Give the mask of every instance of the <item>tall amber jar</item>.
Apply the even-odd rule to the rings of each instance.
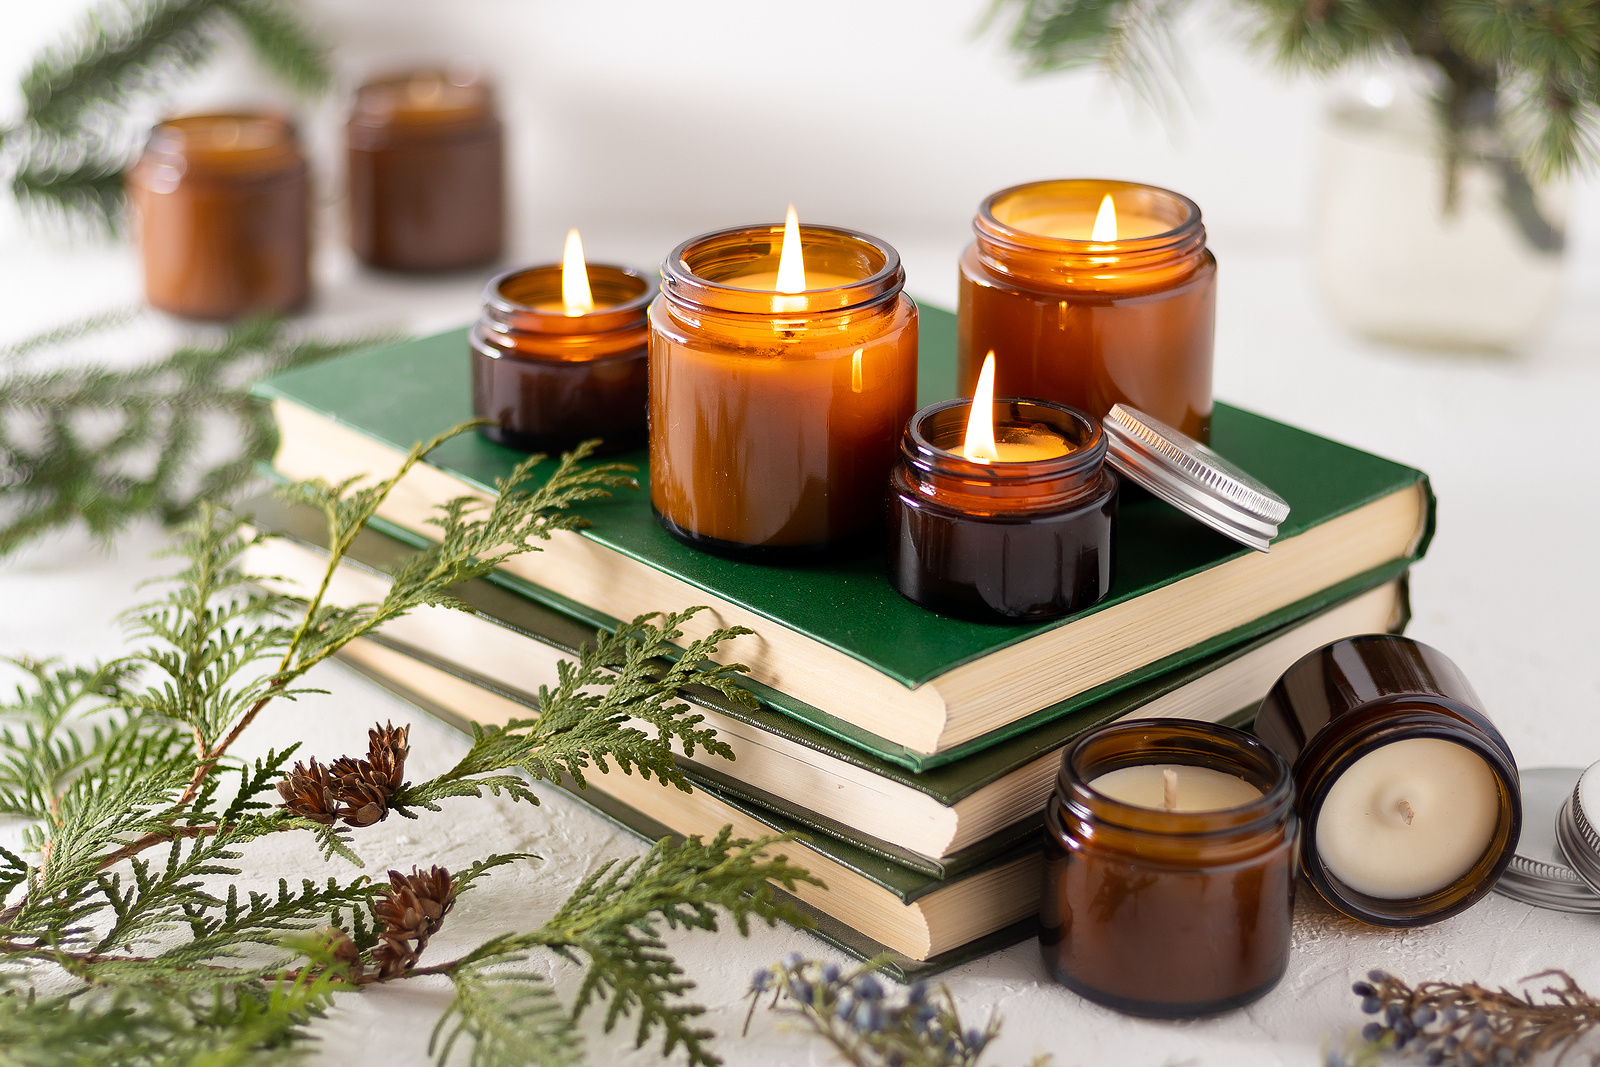
[[[141,247],[147,301],[160,310],[195,319],[228,320],[248,314],[283,314],[300,308],[309,296],[309,190],[306,165],[291,126],[281,117],[264,114],[209,114],[173,118],[156,126],[142,155],[125,179]]]
[[[695,547],[741,558],[779,559],[830,551],[881,535],[889,475],[902,429],[916,407],[917,307],[902,291],[904,276],[896,250],[879,240],[850,230],[819,226],[799,227],[808,279],[829,285],[782,295],[752,279],[776,275],[784,228],[780,225],[728,228],[680,244],[662,267],[662,290],[650,309],[650,496],[660,523],[674,536]]]
[[[1215,1015],[1263,997],[1284,975],[1290,950],[1297,828],[1290,768],[1283,758],[1248,734],[1210,723],[1169,719],[1120,721],[1086,735],[1064,754],[1056,791],[1046,810],[1044,891],[1039,935],[1044,964],[1057,980],[1082,996],[1130,1015],[1163,1018]],[[1236,807],[1199,811],[1169,811],[1128,804],[1096,791],[1093,780],[1116,769],[1147,764],[1196,766],[1235,775],[1261,791],[1261,797]]]
[[[439,271],[485,265],[501,256],[505,224],[503,134],[490,87],[482,81],[426,70],[372,81],[359,90],[346,128],[352,249],[368,265],[401,271]]]
[[[960,258],[958,317],[958,373],[961,390],[970,396],[987,352],[996,353],[996,394],[1048,399],[1103,417],[1115,403],[1127,403],[1203,442],[1209,441],[1212,406],[1212,373],[1216,269],[1196,203],[1167,190],[1122,181],[1075,179],[1028,183],[996,192],[982,203],[973,224],[976,238]],[[1117,240],[1090,240],[1101,205],[1109,194],[1117,214]]]

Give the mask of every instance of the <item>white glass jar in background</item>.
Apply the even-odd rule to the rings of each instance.
[[[1414,77],[1371,75],[1336,100],[1324,120],[1314,218],[1316,275],[1323,298],[1340,324],[1367,338],[1426,348],[1515,351],[1539,337],[1560,296],[1568,186],[1561,181],[1531,185],[1487,129],[1471,137],[1456,177],[1455,203],[1447,205],[1443,136],[1424,88]]]

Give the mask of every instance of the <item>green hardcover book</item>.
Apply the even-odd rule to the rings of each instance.
[[[1099,605],[1067,618],[1039,625],[990,625],[935,616],[900,597],[889,584],[881,553],[839,563],[784,567],[731,561],[691,550],[658,528],[644,491],[584,504],[590,529],[556,535],[545,551],[513,559],[498,580],[602,627],[643,613],[708,605],[697,626],[742,624],[758,632],[758,647],[736,653],[752,667],[752,689],[775,707],[887,761],[919,772],[968,755],[1303,616],[1336,587],[1419,557],[1433,531],[1433,500],[1423,473],[1224,404],[1216,405],[1212,447],[1277,490],[1293,508],[1269,554],[1241,548],[1144,493],[1124,493],[1112,590]],[[258,392],[273,401],[282,439],[275,464],[287,478],[386,475],[410,446],[472,416],[465,331],[454,331],[293,371],[264,382]],[[426,538],[431,506],[464,493],[486,495],[522,456],[471,433],[450,441],[410,474],[379,513],[394,533]],[[921,310],[921,400],[947,397],[954,389],[954,316],[926,306]],[[625,456],[648,477],[646,454]]]
[[[967,757],[918,774],[871,755],[770,707],[747,708],[708,690],[687,693],[735,753],[735,760],[683,761],[686,768],[723,794],[772,811],[927,876],[948,878],[980,866],[1035,834],[1062,749],[1082,730],[1131,714],[1235,720],[1246,716],[1284,669],[1307,652],[1346,635],[1403,627],[1408,614],[1403,577],[1383,571],[1330,592],[1331,601],[1313,614],[1129,688]],[[415,689],[433,684],[426,669],[410,678],[419,665],[456,676],[503,700],[477,703],[510,715],[537,705],[531,693],[556,679],[556,663],[596,635],[594,627],[481,578],[454,589],[471,613],[427,608],[395,621],[368,642],[350,648],[347,658],[376,667]],[[278,576],[303,592],[318,585],[326,565],[325,518],[313,509],[264,497],[244,504],[258,529],[279,535],[251,549],[245,563],[255,572]],[[395,538],[368,529],[354,539],[328,592],[336,604],[380,600],[390,573],[416,550]]]

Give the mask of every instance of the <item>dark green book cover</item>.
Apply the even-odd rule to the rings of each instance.
[[[672,539],[654,521],[646,493],[622,491],[610,499],[587,502],[582,514],[593,523],[583,536],[833,648],[912,688],[953,668],[1250,553],[1144,493],[1125,493],[1117,536],[1117,563],[1111,593],[1092,609],[1051,623],[1017,626],[981,624],[931,614],[899,596],[889,584],[881,552],[840,563],[783,567],[732,561],[698,552]],[[401,451],[472,416],[464,329],[346,357],[279,375],[258,386],[260,396],[289,401]],[[1294,509],[1279,533],[1285,539],[1411,486],[1427,483],[1421,472],[1221,403],[1214,412],[1212,447],[1283,494]],[[964,756],[1316,610],[1319,594],[1024,717],[1006,727],[936,753],[916,752],[754,683],[752,690],[782,712],[803,717],[812,726],[911,770],[926,770]],[[923,403],[953,395],[955,379],[954,315],[926,306],[921,309],[920,399]],[[484,492],[522,456],[473,433],[449,441],[430,458],[431,464]],[[511,576],[496,576],[504,584],[603,626],[615,621]],[[648,457],[643,451],[622,457],[648,477]],[[1412,558],[1422,554],[1432,530],[1431,497],[1427,525]]]
[[[735,704],[712,690],[698,689],[684,694],[693,702],[911,788],[949,806],[1062,746],[1083,731],[1126,714],[1273,640],[1304,618],[1297,618],[1276,629],[1110,695],[1079,710],[1052,719],[966,757],[918,774],[843,742],[806,723],[806,715],[780,712],[766,704],[753,708]],[[1037,832],[1039,818],[1027,819],[943,858],[922,856],[822,816],[739,777],[736,766],[691,765],[693,773],[723,795],[778,812],[806,826],[931,877],[947,878],[981,865]],[[452,592],[480,618],[567,653],[574,653],[597,632],[593,626],[483,578],[458,585]],[[327,548],[325,517],[310,507],[288,505],[268,495],[241,504],[257,529],[288,538],[321,553]],[[346,565],[386,576],[417,550],[412,545],[369,528],[358,535],[345,553]],[[392,649],[514,701],[536,708],[533,698],[427,651],[377,634],[372,639]],[[1342,603],[1403,573],[1404,560],[1331,589],[1319,609]],[[1247,720],[1255,709],[1245,708],[1234,719]]]

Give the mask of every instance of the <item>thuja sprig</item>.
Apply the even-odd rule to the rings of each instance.
[[[680,784],[670,744],[729,752],[677,696],[679,686],[708,684],[731,694],[739,668],[710,661],[729,629],[688,645],[663,667],[685,615],[638,619],[562,666],[558,684],[541,691],[539,714],[476,735],[466,758],[444,775],[413,784],[404,780],[410,732],[384,723],[370,731],[365,757],[295,759],[298,744],[246,761],[232,753],[237,740],[279,701],[312,697],[303,677],[346,644],[421,606],[458,607],[450,588],[582,521],[567,508],[633,481],[620,465],[585,465],[589,445],[563,457],[546,479],[533,478],[542,456],[521,463],[489,502],[462,497],[437,509],[438,544],[402,565],[381,602],[335,607],[325,597],[346,548],[412,467],[467,424],[415,447],[390,477],[370,483],[298,483],[286,495],[324,511],[332,553],[316,590],[305,598],[270,592],[240,562],[260,536],[206,502],[171,551],[183,564],[162,595],[126,618],[139,648],[116,663],[81,670],[21,659],[27,682],[0,711],[0,812],[27,820],[25,852],[0,851],[0,1043],[17,1062],[256,1063],[297,1046],[333,994],[425,975],[447,975],[457,992],[436,1036],[441,1061],[466,1045],[478,1067],[577,1062],[583,1056],[577,1018],[603,1004],[606,1030],[630,1018],[638,1045],[654,1040],[703,1067],[718,1063],[688,995],[693,986],[666,950],[665,929],[715,929],[726,915],[743,934],[751,921],[807,923],[774,889],[815,881],[766,840],[662,841],[640,860],[601,865],[542,927],[494,938],[455,960],[430,965],[424,953],[446,917],[491,869],[526,857],[490,855],[454,873],[440,867],[317,882],[285,870],[274,893],[240,888],[242,847],[266,835],[306,834],[308,860],[319,851],[358,863],[354,836],[396,811],[409,816],[488,791],[536,801],[528,783],[597,768]],[[551,951],[582,963],[585,975],[571,1005],[513,965],[535,951]],[[42,982],[60,986],[63,975],[83,983],[62,996],[40,995]]]
[[[751,1001],[746,1030],[757,1006],[770,996],[770,1009],[802,1019],[853,1067],[973,1067],[1001,1030],[1001,1019],[992,1013],[983,1029],[963,1026],[956,1003],[946,986],[933,988],[923,981],[910,985],[901,996],[891,996],[874,973],[882,966],[882,959],[849,969],[793,954],[754,974],[748,996]],[[1049,1056],[1032,1060],[1033,1067],[1046,1067]]]
[[[1548,978],[1556,981],[1540,990],[1542,1000],[1472,983],[1423,982],[1413,987],[1383,970],[1374,970],[1352,987],[1365,1013],[1380,1017],[1363,1028],[1362,1038],[1378,1047],[1414,1050],[1429,1065],[1449,1064],[1455,1067],[1501,1067],[1528,1062],[1540,1053],[1555,1051],[1563,1055],[1600,1024],[1600,1002],[1582,989],[1566,971],[1548,970],[1522,979],[1519,985]]]

